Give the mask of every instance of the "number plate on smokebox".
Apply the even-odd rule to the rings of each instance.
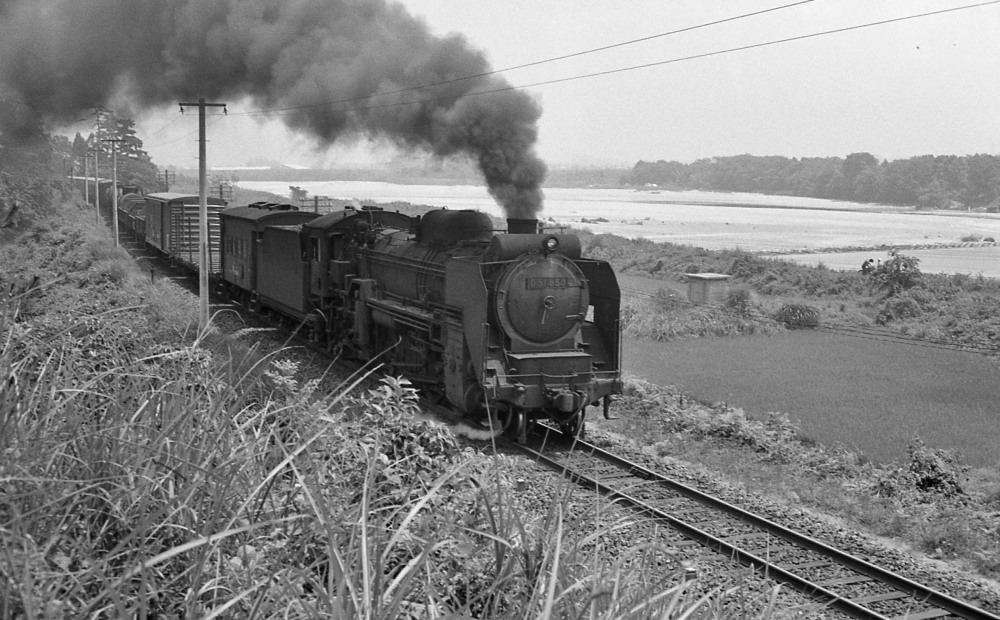
[[[570,278],[564,277],[533,277],[531,278],[526,278],[526,289],[550,289],[554,288],[558,289],[570,287]]]

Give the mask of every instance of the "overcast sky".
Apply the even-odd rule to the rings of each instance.
[[[842,156],[863,150],[889,160],[923,154],[970,154],[1000,150],[1000,3],[976,8],[605,75],[526,88],[542,104],[538,151],[549,164],[633,164],[639,160],[687,160],[722,155]],[[402,0],[410,12],[424,19],[435,34],[461,33],[499,69],[550,59],[792,3],[796,0],[631,0],[615,3],[602,0],[496,0]],[[816,0],[789,8],[502,74],[514,85],[519,86],[666,61],[971,4],[974,0]],[[351,145],[318,154],[307,139],[296,137],[279,126],[236,115],[210,119],[209,166],[240,165],[258,157],[311,166],[319,161],[342,166],[389,157],[380,145]],[[197,166],[197,113],[179,116],[177,108],[138,118],[140,136],[159,165]],[[251,110],[251,105],[230,100],[230,113]]]

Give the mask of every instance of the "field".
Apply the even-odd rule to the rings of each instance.
[[[905,460],[907,445],[915,435],[934,447],[959,450],[965,463],[979,468],[1000,465],[1000,445],[996,441],[996,404],[1000,398],[1000,367],[996,360],[978,354],[933,347],[915,339],[906,344],[858,336],[844,329],[819,329],[737,337],[682,338],[665,342],[630,339],[624,345],[625,370],[660,385],[672,385],[695,399],[709,403],[724,402],[759,418],[770,412],[787,414],[807,437],[829,445],[840,444],[874,461]],[[683,284],[620,272],[619,281],[627,296],[650,294],[665,288],[684,298]]]
[[[840,444],[874,461],[905,460],[907,443],[917,434],[929,445],[961,451],[963,462],[975,467],[1000,465],[1000,445],[996,440],[996,404],[1000,398],[1000,365],[977,354],[893,343],[801,329],[772,336],[682,339],[666,343],[632,340],[625,343],[625,370],[657,384],[674,385],[700,400],[742,408],[751,416],[760,417],[769,412],[784,412],[801,428],[804,435],[827,445]]]

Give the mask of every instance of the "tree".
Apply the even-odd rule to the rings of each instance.
[[[850,154],[846,157],[841,167],[841,171],[845,178],[851,180],[860,174],[865,170],[878,167],[879,163],[877,159],[869,153],[864,152]]]
[[[85,158],[88,154],[88,143],[79,132],[77,132],[72,143],[72,155],[76,158]]]
[[[1000,157],[986,154],[977,154],[967,158],[967,183],[963,197],[964,202],[970,206],[987,206],[994,205],[1000,197]]]
[[[880,189],[882,182],[882,176],[878,168],[865,168],[854,177],[852,189],[852,196],[853,200],[861,202],[874,202],[878,200]]]
[[[102,151],[102,167],[107,166],[112,153],[110,143],[104,141],[113,139],[120,140],[116,144],[119,182],[128,185],[136,185],[143,189],[149,190],[159,187],[159,177],[157,168],[143,149],[143,141],[137,137],[134,120],[124,117],[120,118],[104,107],[95,108],[95,131],[87,140],[88,146]],[[104,174],[110,177],[110,169],[106,168]]]

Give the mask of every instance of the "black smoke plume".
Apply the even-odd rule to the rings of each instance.
[[[144,110],[176,105],[180,101],[248,99],[259,109],[273,110],[290,128],[314,137],[322,145],[358,136],[387,138],[404,147],[422,149],[441,157],[463,154],[477,161],[491,193],[511,217],[535,217],[541,209],[541,184],[547,168],[534,152],[540,108],[525,92],[509,91],[477,96],[470,93],[507,87],[506,81],[495,76],[456,81],[429,89],[398,91],[489,72],[489,63],[460,36],[433,37],[426,24],[389,0],[0,0],[0,88],[9,89],[42,119],[50,123],[70,123],[97,106],[114,107],[123,100]]]

